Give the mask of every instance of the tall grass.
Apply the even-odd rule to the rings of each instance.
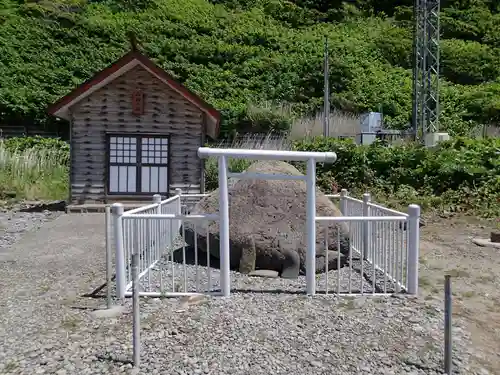
[[[250,149],[273,150],[292,150],[292,143],[285,133],[276,133],[270,132],[266,134],[258,134],[254,133],[250,134],[238,135],[230,141],[222,141],[218,143],[210,145],[211,147],[222,148]],[[218,184],[218,164],[216,158],[208,158],[205,163],[205,185],[207,192],[217,188]],[[246,160],[229,158],[228,163],[228,169],[231,171],[239,172],[245,169],[251,164],[252,160]]]
[[[343,112],[335,109],[330,113],[329,120],[329,137],[353,137],[361,132],[360,117],[359,115],[353,113]],[[289,135],[290,139],[296,140],[314,137],[323,135],[324,123],[324,112],[318,112],[315,116],[297,119],[292,124]]]
[[[490,125],[480,125],[470,131],[470,136],[474,138],[484,138],[488,137],[493,138],[500,138],[500,126]]]
[[[259,129],[272,129],[279,132],[288,133],[288,138],[294,140],[315,137],[323,135],[324,121],[325,117],[323,111],[317,112],[314,116],[301,117],[297,117],[294,106],[288,103],[281,103],[263,102],[258,105],[248,105],[246,114],[248,123],[245,130],[253,132],[259,131]],[[354,137],[361,132],[361,116],[355,113],[342,111],[338,109],[334,108],[330,111],[329,118],[329,137]]]
[[[68,177],[68,168],[61,157],[61,153],[47,149],[34,148],[21,151],[7,149],[1,141],[0,144],[0,199],[12,198],[32,200],[41,199],[67,199]]]
[[[222,148],[251,149],[274,150],[291,150],[292,146],[292,142],[286,133],[269,132],[264,134],[260,133],[238,134],[231,140],[223,140],[215,144],[212,144],[211,147]]]

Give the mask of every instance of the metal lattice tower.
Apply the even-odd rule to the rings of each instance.
[[[439,17],[440,9],[440,0],[414,0],[414,54],[413,77],[413,129],[417,138],[422,138],[429,133],[434,133],[439,131],[439,51],[440,27]]]

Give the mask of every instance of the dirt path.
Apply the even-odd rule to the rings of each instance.
[[[479,247],[471,242],[472,238],[488,238],[492,229],[492,223],[483,223],[470,218],[455,218],[436,220],[428,223],[426,227],[422,228],[421,241],[421,256],[420,279],[421,291],[426,299],[435,299],[436,303],[443,303],[444,292],[443,288],[445,272],[452,275],[453,307],[454,319],[463,319],[470,332],[473,347],[471,350],[474,373],[483,374],[500,374],[500,250],[488,247]]]
[[[26,232],[19,241],[9,247],[0,248],[0,331],[0,374],[76,374],[85,373],[76,366],[87,357],[81,355],[76,359],[76,349],[95,341],[93,321],[89,319],[89,311],[86,307],[96,307],[103,302],[98,299],[81,297],[83,294],[91,292],[105,280],[104,214],[74,215],[62,215],[51,221],[46,222],[40,229]],[[6,226],[2,234],[5,238],[17,230],[15,223],[28,219],[20,214],[5,222]]]

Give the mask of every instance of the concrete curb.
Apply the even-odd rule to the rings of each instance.
[[[489,239],[481,239],[475,238],[471,241],[475,244],[481,247],[490,247],[500,249],[500,243],[495,242],[491,242],[491,240]]]

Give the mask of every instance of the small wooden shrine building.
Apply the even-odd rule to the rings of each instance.
[[[218,137],[220,115],[218,111],[179,83],[134,47],[130,52],[49,107],[49,114],[70,122],[70,189],[69,204],[108,203],[115,201],[150,201],[153,194],[170,195],[179,187],[185,193],[204,193],[204,174],[203,161],[197,157],[197,149],[205,143],[206,135],[214,140]]]

